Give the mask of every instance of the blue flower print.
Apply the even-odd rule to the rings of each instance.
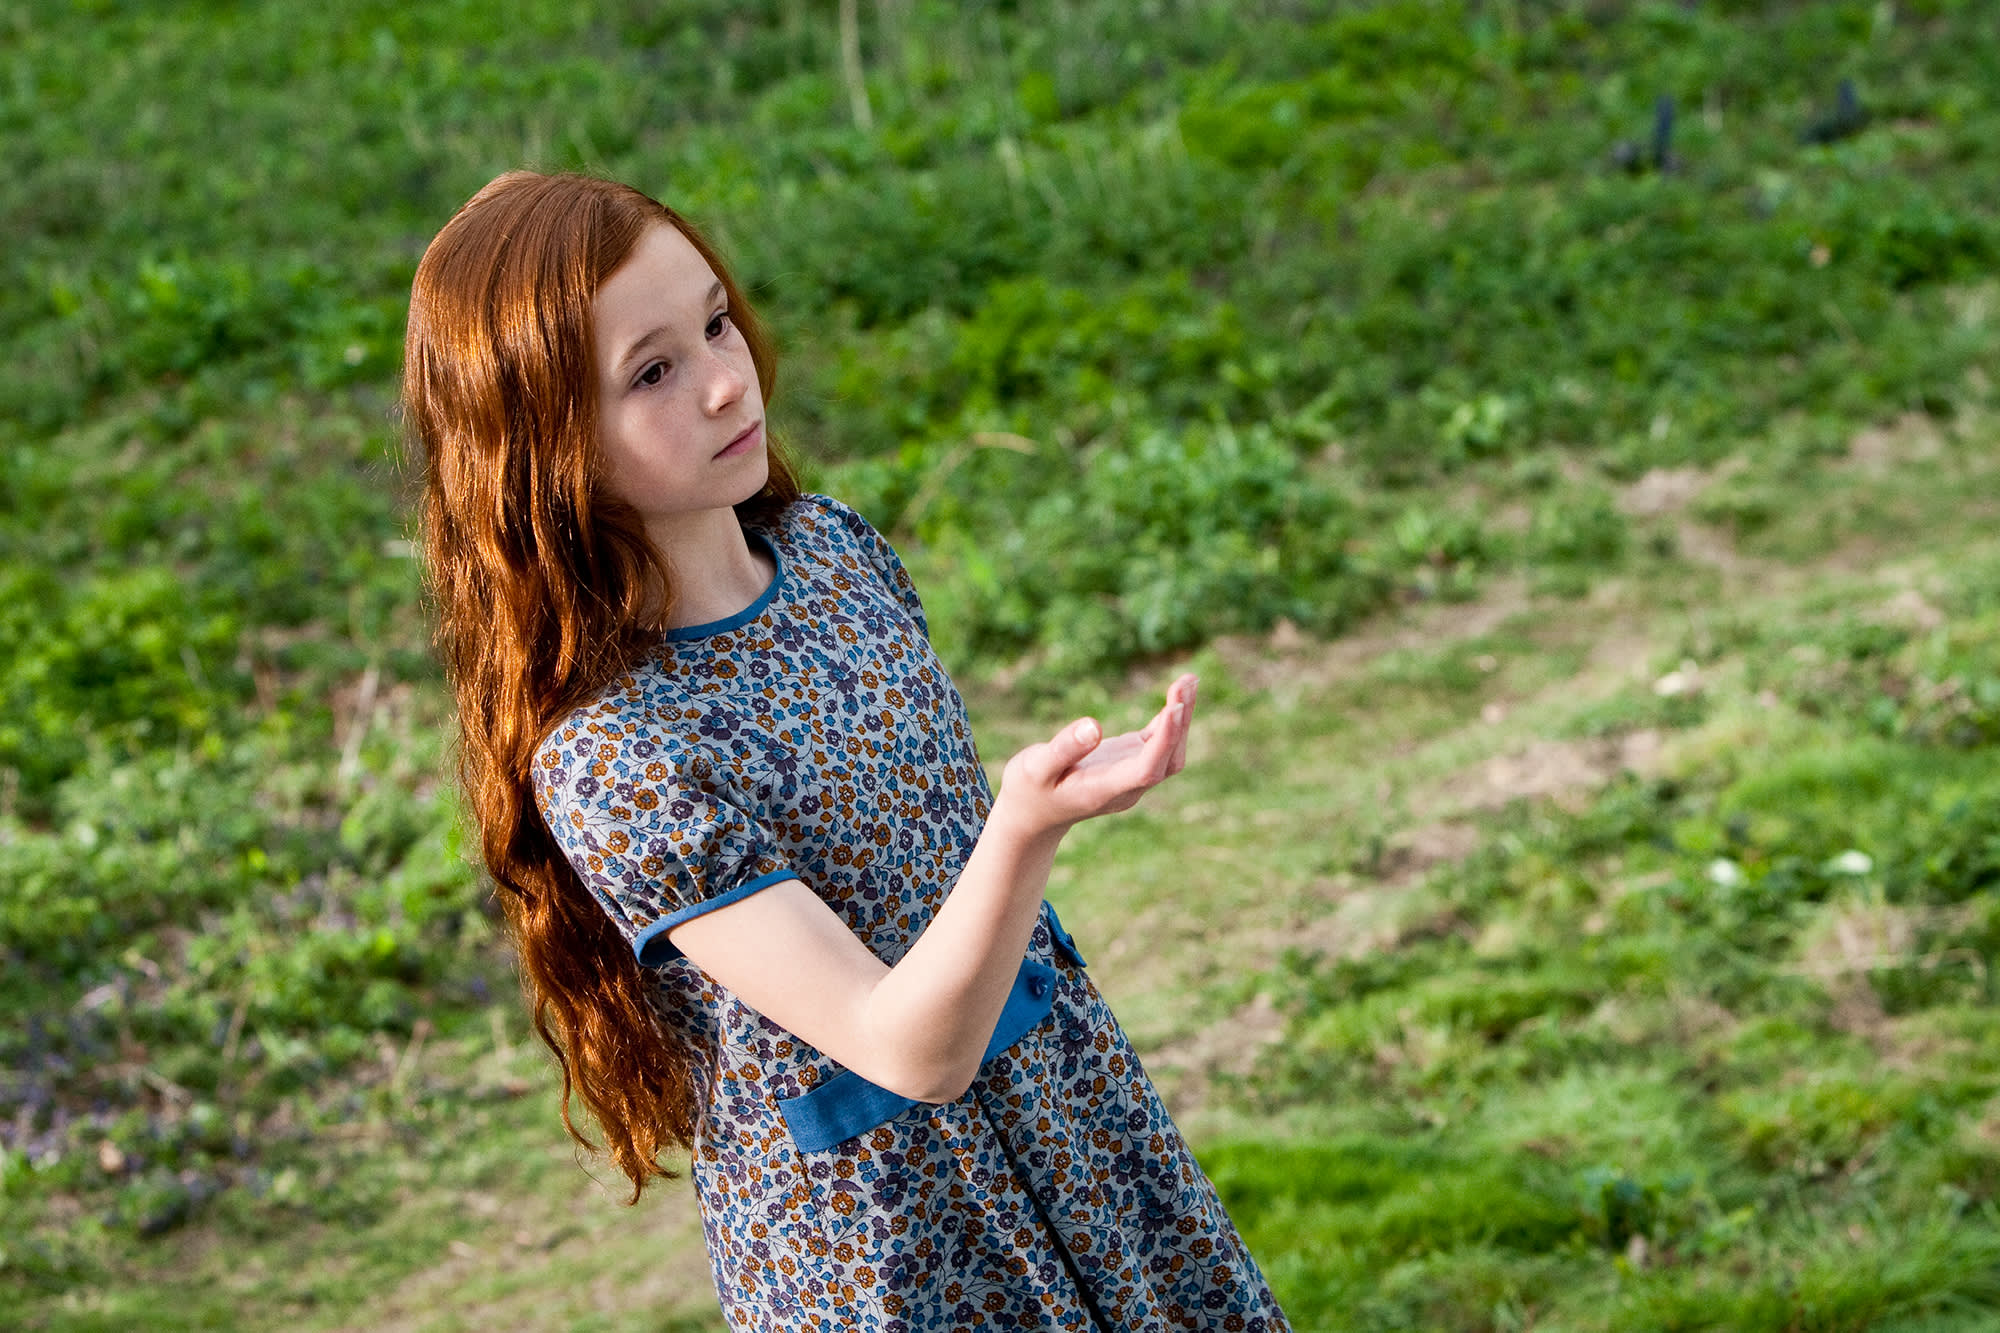
[[[709,708],[702,716],[698,727],[703,736],[720,741],[728,741],[734,734],[739,724],[737,718],[721,707]]]

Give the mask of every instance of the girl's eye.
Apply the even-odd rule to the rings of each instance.
[[[724,310],[714,315],[709,322],[706,329],[707,336],[713,339],[721,336],[728,324],[730,317],[730,311]]]
[[[664,362],[655,362],[646,367],[637,378],[637,384],[649,387],[658,383],[663,376],[667,367]]]

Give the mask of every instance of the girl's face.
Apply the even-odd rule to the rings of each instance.
[[[610,491],[650,521],[734,505],[757,494],[768,478],[763,405],[756,369],[747,344],[730,316],[726,293],[714,272],[676,227],[662,223],[646,232],[624,264],[604,282],[593,301],[593,328],[598,369],[598,438]]]

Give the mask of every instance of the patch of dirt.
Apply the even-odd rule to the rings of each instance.
[[[1510,500],[1486,511],[1483,517],[1483,526],[1493,532],[1517,535],[1525,534],[1531,526],[1533,512],[1529,504],[1521,500]]]
[[[1962,1122],[1962,1134],[1965,1139],[1989,1149],[2000,1146],[2000,1096],[1987,1102],[1976,1120],[1968,1118]]]
[[[1684,559],[1716,569],[1726,576],[1752,576],[1763,568],[1762,563],[1742,556],[1726,534],[1686,516],[1683,512],[1706,488],[1743,470],[1748,461],[1738,454],[1709,469],[1691,466],[1652,469],[1621,490],[1614,501],[1619,510],[1630,517],[1671,522],[1678,550]]]
[[[1699,1040],[1713,1036],[1726,1036],[1736,1031],[1741,1023],[1731,1011],[1705,996],[1676,988],[1669,995],[1675,1034],[1683,1043],[1691,1046]]]
[[[1223,636],[1210,643],[1233,679],[1252,691],[1292,688],[1318,689],[1365,672],[1376,660],[1390,653],[1428,648],[1490,634],[1531,605],[1527,581],[1518,577],[1495,578],[1478,600],[1460,603],[1430,602],[1415,604],[1377,618],[1343,637],[1327,642],[1310,639],[1288,621],[1282,621],[1266,636]]]
[[[1881,620],[1926,632],[1939,628],[1947,622],[1947,616],[1915,588],[1905,588],[1889,598],[1878,608],[1877,615]]]
[[[1708,566],[1729,577],[1759,577],[1769,572],[1770,564],[1741,555],[1727,534],[1692,518],[1683,512],[1704,490],[1743,471],[1749,461],[1741,455],[1733,455],[1710,469],[1689,465],[1667,468],[1653,468],[1619,491],[1614,502],[1623,514],[1636,519],[1656,519],[1671,525],[1680,556],[1694,563]]]
[[[1872,476],[1886,473],[1900,463],[1936,457],[1944,449],[1944,440],[1935,421],[1925,413],[1907,412],[1886,425],[1862,430],[1851,439],[1846,457],[1836,461],[1832,466],[1847,468]]]
[[[1623,489],[1616,499],[1616,506],[1628,516],[1651,517],[1680,511],[1716,478],[1716,473],[1690,466],[1673,468],[1654,468]]]
[[[1928,1031],[1919,1014],[1899,1019],[1888,1015],[1868,976],[1872,970],[1913,966],[1926,968],[1943,965],[1959,957],[1978,958],[1968,951],[1950,950],[1926,956],[1917,950],[1924,929],[1940,926],[1948,930],[1971,919],[1966,907],[1939,909],[1856,902],[1825,916],[1803,943],[1794,972],[1820,980],[1834,1003],[1829,1018],[1835,1028],[1866,1040],[1885,1064],[1908,1071],[1937,1060],[1937,1034]]]
[[[1212,1081],[1217,1074],[1248,1076],[1266,1047],[1282,1038],[1285,1020],[1269,996],[1261,991],[1231,1015],[1187,1037],[1167,1044],[1144,1057],[1149,1070],[1157,1070],[1172,1114],[1181,1116],[1205,1105]]]
[[[1370,875],[1342,872],[1319,882],[1314,895],[1321,910],[1295,914],[1289,922],[1231,942],[1244,971],[1267,969],[1286,949],[1350,958],[1374,949],[1389,948],[1417,933],[1451,928],[1435,919],[1410,924],[1400,911],[1404,892],[1437,865],[1462,859],[1477,847],[1481,834],[1476,825],[1444,820],[1400,832],[1389,838]],[[1205,1106],[1212,1080],[1219,1074],[1248,1075],[1267,1046],[1283,1037],[1284,1018],[1261,991],[1233,1014],[1191,1035],[1167,1043],[1145,1057],[1147,1066],[1160,1081],[1171,1111],[1177,1116]]]
[[[1626,622],[1607,625],[1592,644],[1588,659],[1589,666],[1608,676],[1620,679],[1647,680],[1658,647],[1654,636],[1642,627]],[[1556,688],[1572,692],[1576,687],[1576,681],[1560,683]]]
[[[1336,877],[1327,899],[1330,909],[1261,933],[1251,944],[1252,966],[1265,966],[1291,948],[1305,955],[1319,954],[1331,958],[1353,958],[1374,950],[1393,947],[1402,933],[1395,910],[1404,893],[1420,878],[1418,872],[1406,871],[1394,881],[1355,887],[1353,876]]]
[[[1387,841],[1380,873],[1385,887],[1399,887],[1412,882],[1438,864],[1462,860],[1478,847],[1482,835],[1481,830],[1471,823],[1446,821],[1426,824],[1414,829],[1392,835]]]
[[[1620,735],[1582,740],[1536,740],[1520,751],[1491,757],[1480,766],[1449,779],[1443,787],[1448,799],[1463,809],[1494,810],[1520,798],[1548,797],[1567,808],[1579,808],[1584,797],[1626,769],[1647,777],[1658,769],[1663,739],[1659,731],[1647,727]]]
[[[1678,550],[1685,559],[1714,568],[1726,576],[1741,578],[1752,578],[1767,567],[1763,563],[1741,555],[1726,534],[1690,519],[1682,518],[1675,523],[1675,537]]]
[[[1392,946],[1403,934],[1403,926],[1390,910],[1397,899],[1437,866],[1462,860],[1476,849],[1483,834],[1475,824],[1442,820],[1390,835],[1377,859],[1366,871],[1344,871],[1316,883],[1311,899],[1327,908],[1261,933],[1250,945],[1263,966],[1289,948],[1338,956],[1354,956],[1371,948]]]

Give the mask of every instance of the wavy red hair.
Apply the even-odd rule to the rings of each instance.
[[[572,1097],[579,1098],[602,1128],[606,1152],[632,1182],[634,1203],[651,1177],[673,1175],[657,1162],[661,1152],[691,1147],[699,1106],[694,1049],[660,1014],[653,981],[567,861],[538,814],[529,780],[533,752],[561,717],[633,667],[657,643],[674,603],[668,567],[634,511],[606,493],[597,441],[592,300],[652,226],[676,226],[720,278],[768,403],[777,369],[770,340],[720,257],[695,228],[668,207],[629,186],[588,177],[513,171],[474,194],[434,238],[415,272],[406,341],[402,398],[407,432],[424,465],[423,545],[441,655],[458,705],[458,773],[510,930],[534,1024],[562,1069],[562,1123],[579,1144],[598,1151],[572,1120]],[[792,468],[774,445],[766,486],[736,509],[745,520],[769,522],[800,493]]]

